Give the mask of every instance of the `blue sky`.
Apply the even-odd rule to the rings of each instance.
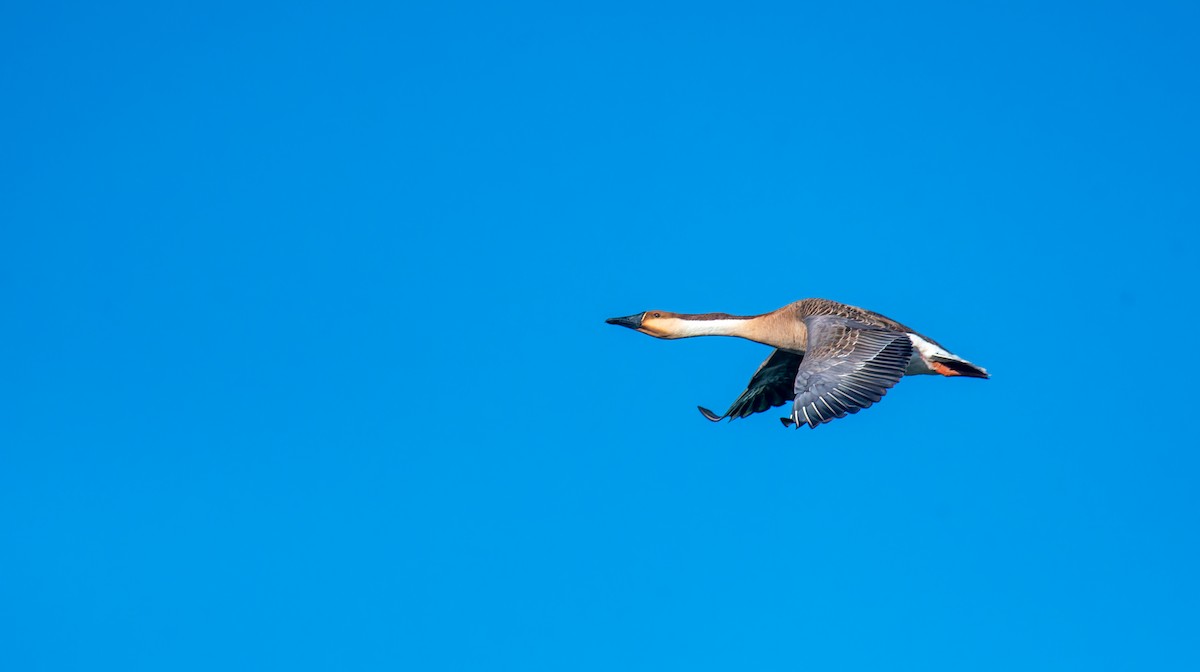
[[[1191,409],[1200,149],[1197,13],[1188,3],[1015,3],[977,8],[949,2],[916,5],[440,3],[436,6],[298,3],[34,4],[6,8],[0,26],[0,346],[0,667],[25,670],[397,669],[408,670],[819,669],[1006,670],[1195,669],[1200,666],[1200,495]],[[719,426],[703,421],[694,406],[726,407],[768,350],[732,339],[653,340],[602,322],[643,309],[756,314],[813,295],[883,311],[992,371],[993,380],[907,379],[871,410],[813,431],[784,431],[773,413]]]

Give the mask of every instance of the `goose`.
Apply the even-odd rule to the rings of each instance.
[[[791,415],[780,419],[785,427],[807,425],[812,428],[872,406],[905,375],[939,375],[949,377],[990,378],[986,370],[954,354],[931,339],[882,314],[827,299],[811,298],[797,301],[765,314],[741,316],[720,313],[686,314],[655,310],[605,320],[609,324],[620,325],[663,340],[705,336],[734,336],[776,348],[753,374],[746,389],[721,416],[703,407],[697,407],[706,419],[715,422],[744,417],[792,402]]]

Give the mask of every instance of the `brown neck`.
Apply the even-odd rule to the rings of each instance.
[[[683,338],[701,336],[729,336],[738,337],[790,351],[804,352],[807,334],[804,323],[793,316],[782,311],[753,316],[734,316],[723,313],[689,314],[678,314],[670,323],[671,338]]]

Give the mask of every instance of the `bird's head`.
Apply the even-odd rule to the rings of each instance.
[[[670,339],[681,337],[676,326],[679,321],[677,314],[664,311],[647,311],[625,317],[608,318],[605,323],[623,326],[657,338]]]

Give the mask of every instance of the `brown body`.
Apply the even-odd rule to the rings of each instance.
[[[917,333],[906,326],[879,313],[825,299],[811,298],[795,302],[749,321],[747,333],[753,336],[750,340],[801,353],[807,349],[807,331],[803,318],[822,315],[832,315],[849,319],[866,324],[906,333]],[[922,337],[932,343],[931,339]]]

